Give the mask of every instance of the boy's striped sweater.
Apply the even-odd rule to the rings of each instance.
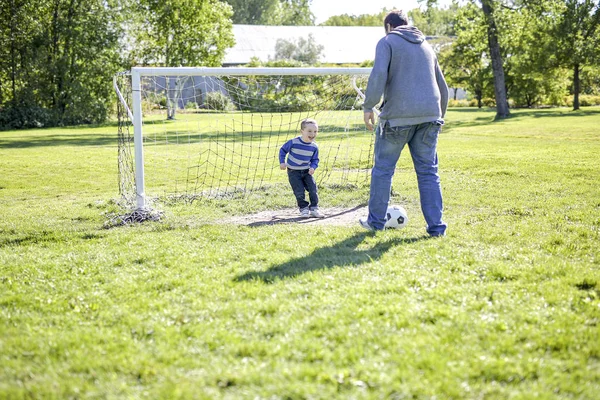
[[[302,170],[311,168],[315,169],[318,167],[319,159],[319,153],[317,144],[315,142],[309,143],[302,141],[301,136],[295,138],[288,141],[280,148],[279,157],[280,164],[285,163],[289,169]],[[287,162],[286,159],[286,154],[287,156]]]

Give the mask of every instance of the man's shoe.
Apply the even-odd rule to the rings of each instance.
[[[300,210],[300,216],[303,218],[309,218],[310,216],[310,212],[308,208],[304,208]]]
[[[318,208],[314,208],[316,209],[310,210],[310,216],[316,218],[325,218],[325,216],[323,213],[322,214]]]
[[[374,231],[375,230],[367,221],[367,219],[359,219],[359,224],[364,228],[370,231]]]

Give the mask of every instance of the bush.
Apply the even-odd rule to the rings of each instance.
[[[579,98],[580,106],[584,107],[587,106],[593,106],[600,105],[600,96],[592,95],[580,95]],[[569,107],[573,107],[573,99],[574,101],[573,95],[569,95],[571,96],[566,96],[564,99],[564,105],[568,106]]]
[[[448,107],[472,107],[471,102],[473,101],[470,102],[465,99],[459,100],[450,99],[448,103]],[[475,99],[474,107],[475,106],[477,106],[477,103]]]
[[[222,111],[234,111],[236,108],[232,101],[228,96],[221,92],[215,91],[206,93],[206,97],[204,101],[204,107],[211,110]]]
[[[495,99],[489,98],[483,98],[482,101],[483,106],[488,107],[494,107],[496,106]]]
[[[185,103],[184,109],[187,110],[194,110],[198,109],[198,104],[194,101],[187,101],[189,102]]]
[[[580,106],[595,106],[600,105],[600,96],[594,95],[580,95]]]
[[[55,113],[50,110],[35,106],[29,105],[20,105],[16,106],[12,106],[0,109],[0,130],[25,129],[47,127],[56,126],[58,122],[58,118],[56,117]]]

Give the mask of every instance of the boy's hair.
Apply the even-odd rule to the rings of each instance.
[[[408,19],[406,13],[402,10],[391,10],[387,15],[384,20],[384,28],[388,29],[387,28],[388,24],[390,25],[392,29],[399,26],[408,25]]]
[[[318,126],[318,124],[316,120],[314,119],[308,118],[301,121],[301,130],[304,130],[305,127],[310,124],[315,124],[313,125]]]

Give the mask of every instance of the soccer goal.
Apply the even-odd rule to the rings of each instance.
[[[287,185],[287,175],[279,169],[278,152],[282,144],[299,134],[301,121],[306,118],[315,118],[319,125],[318,145],[321,160],[315,177],[320,186],[343,190],[352,190],[369,182],[373,155],[373,134],[365,129],[361,108],[363,95],[370,68],[140,68],[115,75],[114,86],[118,95],[119,139],[119,175],[121,196],[138,209],[146,208],[151,200],[163,198],[191,201],[203,198],[226,198],[261,191],[267,191],[275,185]]]

